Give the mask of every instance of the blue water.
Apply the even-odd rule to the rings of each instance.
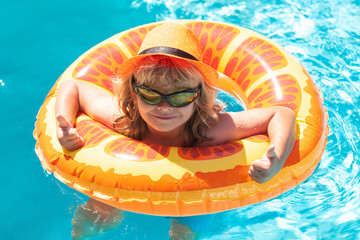
[[[36,114],[46,95],[57,78],[78,56],[97,43],[119,32],[135,26],[160,20],[191,18],[228,22],[254,30],[272,39],[282,45],[304,65],[322,91],[329,114],[330,133],[328,137],[328,144],[319,166],[311,177],[296,188],[270,201],[218,214],[207,232],[202,235],[201,239],[360,239],[360,148],[359,108],[360,82],[360,2],[347,0],[296,0],[248,1],[150,0],[58,1],[24,1],[1,1],[0,6],[0,157],[2,165],[0,177],[1,196],[0,201],[0,239],[70,239],[71,221],[74,210],[78,204],[86,201],[86,197],[77,193],[44,172],[34,152],[33,127]],[[94,239],[168,239],[169,219],[130,213],[118,229],[100,236]]]

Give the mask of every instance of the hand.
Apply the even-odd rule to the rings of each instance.
[[[248,173],[253,180],[259,183],[263,183],[269,180],[281,170],[282,166],[280,162],[280,160],[277,156],[275,152],[275,147],[274,145],[270,145],[267,150],[266,154],[264,154],[263,158],[255,160],[252,165],[251,165]]]
[[[61,145],[66,149],[70,151],[73,151],[80,148],[84,145],[84,141],[77,132],[75,128],[73,128],[72,124],[67,121],[61,114],[56,114],[56,119],[58,123],[57,133],[57,137]]]

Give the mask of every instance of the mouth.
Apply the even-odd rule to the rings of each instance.
[[[176,116],[172,116],[162,115],[151,115],[154,117],[158,119],[165,120],[170,120],[176,118]]]

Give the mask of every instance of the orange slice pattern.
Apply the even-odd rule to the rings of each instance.
[[[117,70],[119,65],[126,59],[126,57],[122,50],[115,44],[111,43],[101,46],[88,54],[75,68],[73,75],[74,78],[84,80],[105,88],[113,92],[113,87],[112,80],[116,75]]]
[[[113,136],[114,132],[105,126],[93,120],[88,119],[90,120],[84,120],[77,122],[76,127],[79,134],[84,140],[85,144],[83,148],[91,148],[96,146],[108,137]]]
[[[149,161],[160,160],[165,158],[169,155],[170,147],[161,145],[153,144],[148,144],[125,137],[126,138],[117,139],[111,142],[106,146],[104,150],[108,155],[116,157],[122,159],[126,160],[139,161]]]
[[[129,51],[130,51],[132,56],[136,56],[141,45],[143,40],[148,32],[152,29],[161,24],[154,24],[150,26],[144,26],[140,28],[134,29],[129,32],[125,34],[120,37],[120,41],[124,43]]]
[[[120,164],[118,160],[141,161],[155,161],[167,158],[171,162],[173,155],[176,160],[185,159],[189,164],[204,160],[216,160],[220,165],[224,157],[232,156],[232,160],[242,151],[257,152],[257,145],[269,141],[268,135],[253,136],[243,140],[212,147],[174,148],[153,144],[149,145],[120,135],[99,123],[87,118],[77,118],[76,126],[79,133],[85,140],[85,146],[80,151],[84,151],[86,158],[80,160],[54,148],[49,142],[56,138],[55,117],[48,117],[48,108],[53,111],[58,83],[52,88],[38,114],[34,136],[37,141],[37,153],[45,169],[55,173],[57,177],[71,187],[77,184],[76,189],[111,205],[125,210],[158,215],[179,215],[183,216],[217,212],[264,201],[277,196],[290,189],[306,179],[314,170],[324,150],[328,131],[326,110],[322,106],[322,99],[318,89],[306,71],[308,79],[296,79],[296,72],[273,76],[273,71],[292,64],[292,60],[287,61],[277,47],[272,45],[271,41],[260,37],[246,35],[246,40],[229,50],[234,51],[228,61],[224,74],[233,79],[246,92],[250,108],[259,108],[271,106],[286,106],[294,110],[299,115],[300,102],[310,95],[311,102],[306,101],[305,110],[305,123],[300,119],[303,131],[295,143],[294,148],[284,166],[292,173],[290,180],[285,173],[285,179],[280,179],[279,187],[266,183],[264,192],[248,175],[249,165],[238,165],[230,169],[209,171],[206,167],[208,163],[204,162],[204,170],[197,172],[190,169],[175,179],[167,169],[158,169],[164,172],[158,180],[154,180],[147,174],[134,176],[130,169],[122,174],[116,173],[114,168],[101,169],[100,164],[91,165],[85,161],[94,157],[92,152],[88,148],[96,148],[109,156],[110,164]],[[139,48],[147,32],[162,23],[157,23],[139,27],[118,35],[116,40],[112,39],[93,48],[75,66],[72,76],[77,79],[84,80],[112,91],[111,78],[116,75],[119,65],[127,58],[124,52],[136,55]],[[245,30],[221,23],[186,21],[185,25],[194,31],[200,39],[204,61],[217,69],[226,48],[237,36]],[[185,193],[188,191],[197,191],[191,201],[186,201],[193,192]],[[151,173],[154,169],[146,167],[145,171]],[[112,196],[110,200],[98,196]],[[125,167],[129,163],[120,161]],[[248,91],[251,85],[255,90]],[[72,68],[65,71],[66,76]],[[258,82],[259,78],[267,81]],[[104,140],[107,144],[103,150]],[[117,47],[118,40],[122,43]],[[93,190],[100,194],[94,195]],[[248,149],[243,148],[249,145]]]
[[[208,160],[221,158],[233,155],[239,152],[243,149],[243,145],[237,142],[231,142],[225,144],[213,147],[201,147],[183,148],[179,148],[178,153],[181,158],[189,160]]]
[[[215,69],[217,69],[221,58],[226,48],[231,41],[240,33],[239,29],[228,26],[213,23],[209,22],[198,22],[194,23],[189,23],[185,25],[192,30],[200,40],[201,49],[203,54],[203,60],[205,64],[211,65]]]
[[[252,142],[257,143],[270,142],[269,137],[266,135],[253,135],[255,136],[251,136],[245,139],[248,140]]]
[[[245,91],[249,87],[250,81],[255,81],[266,74],[272,71],[285,67],[288,63],[284,55],[274,46],[270,43],[265,40],[255,37],[250,37],[241,43],[231,56],[225,69],[224,74],[230,77],[236,81],[241,88]]]
[[[255,90],[250,93],[248,98],[250,107],[253,108],[258,108],[274,106],[284,106],[288,107],[292,109],[297,113],[299,109],[301,102],[301,95],[300,86],[295,77],[289,74],[285,74],[274,77],[274,79],[269,79],[260,84]]]

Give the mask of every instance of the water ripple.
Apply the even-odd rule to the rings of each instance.
[[[249,1],[222,0],[218,1],[178,0],[133,0],[134,7],[146,6],[149,10],[155,6],[163,5],[165,11],[157,14],[157,20],[180,19],[199,19],[228,22],[254,30],[276,41],[297,58],[309,72],[324,95],[324,104],[328,110],[330,131],[327,146],[319,166],[311,177],[296,188],[272,200],[259,204],[242,208],[217,215],[216,221],[204,238],[215,239],[360,239],[360,159],[359,155],[360,137],[360,112],[358,108],[360,104],[360,8],[358,1],[344,0],[305,0],[301,1],[293,0]],[[231,101],[228,106],[234,107]]]

